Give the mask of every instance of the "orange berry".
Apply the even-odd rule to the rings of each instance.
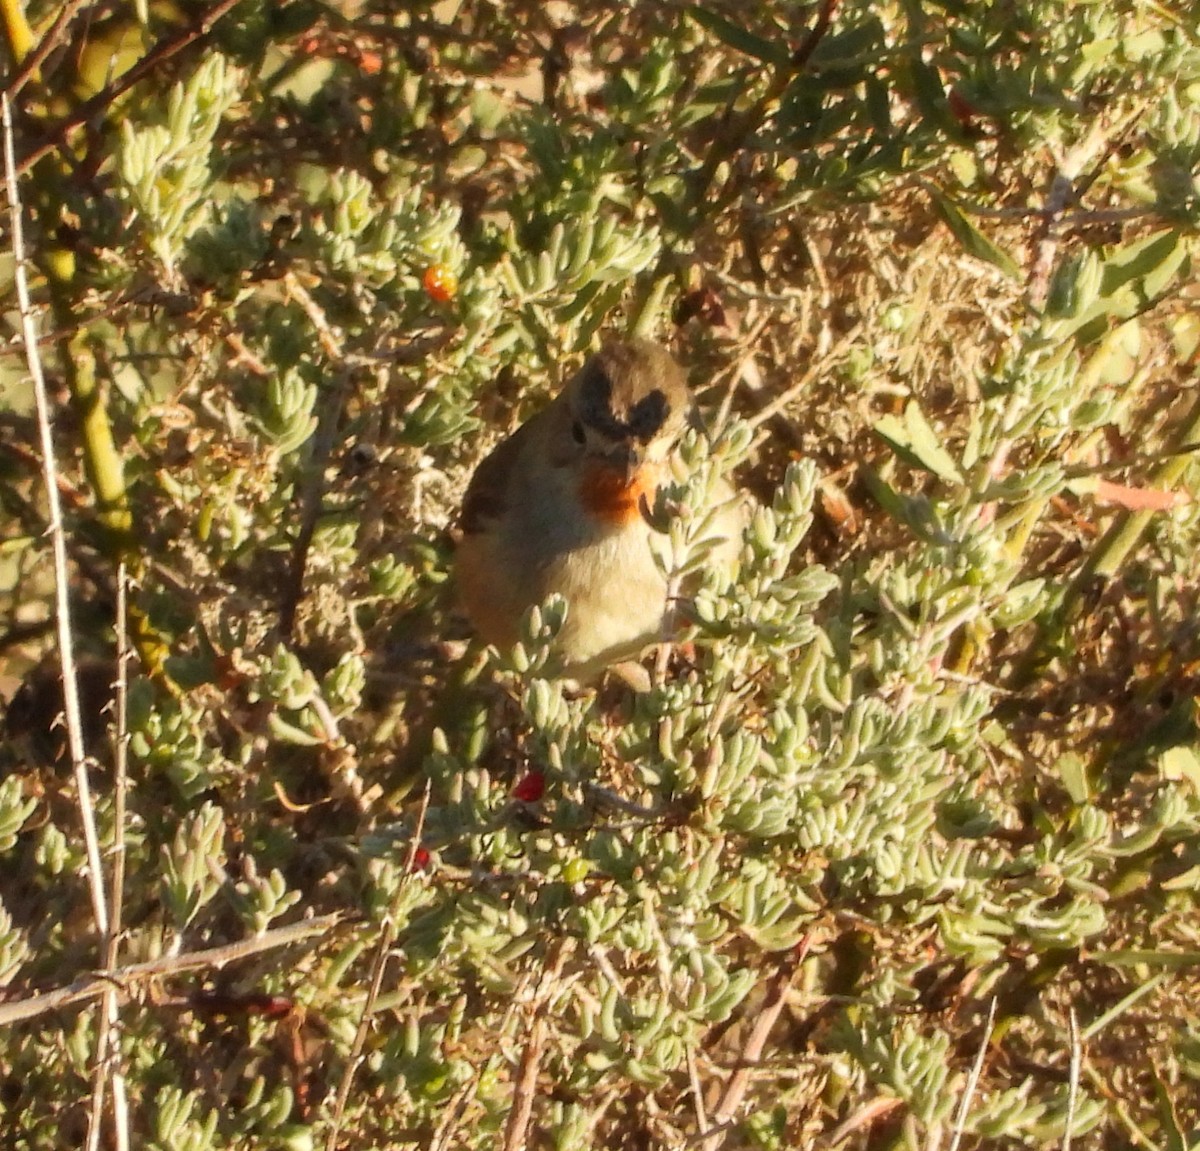
[[[453,299],[457,293],[458,287],[458,279],[455,273],[448,267],[442,264],[437,264],[426,269],[423,278],[423,286],[426,293],[431,299],[438,303],[447,303]]]

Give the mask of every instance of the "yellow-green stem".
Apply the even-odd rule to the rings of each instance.
[[[0,18],[3,22],[6,43],[8,50],[9,61],[15,71],[24,61],[34,46],[34,36],[19,0],[0,0]]]

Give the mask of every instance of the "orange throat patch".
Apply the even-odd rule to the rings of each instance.
[[[614,525],[626,524],[641,516],[641,503],[644,495],[649,503],[653,499],[656,486],[649,468],[643,467],[629,480],[618,470],[603,464],[594,464],[585,468],[580,485],[580,499],[585,509],[606,523]]]

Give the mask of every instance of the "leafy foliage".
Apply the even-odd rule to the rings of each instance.
[[[326,936],[222,964],[165,965],[122,986],[120,1050],[137,1146],[313,1147],[330,1136],[344,1069],[354,1067],[340,1128],[346,1146],[515,1147],[515,1104],[533,1090],[531,1146],[679,1146],[732,1118],[705,1146],[792,1147],[832,1139],[920,1147],[962,1130],[977,1143],[1192,1146],[1200,1123],[1196,916],[1200,831],[1197,398],[1200,51],[1189,14],[1152,4],[795,5],[291,4],[244,0],[194,38],[188,8],[93,6],[88,44],[107,61],[97,80],[81,51],[46,65],[19,94],[18,157],[53,139],[22,185],[56,342],[43,352],[77,401],[56,429],[67,489],[77,640],[102,690],[89,704],[93,786],[103,843],[117,831],[107,727],[116,551],[136,567],[121,965],[257,939],[308,914],[347,913]],[[577,691],[543,673],[568,603],[543,604],[512,652],[469,648],[448,578],[455,511],[468,476],[492,444],[540,405],[603,332],[626,330],[671,343],[714,417],[653,512],[668,573],[703,577],[678,608],[687,644],[641,693]],[[14,357],[0,375],[4,655],[10,745],[0,752],[0,982],[12,1002],[100,967],[75,790],[52,725],[62,697],[49,664],[50,571],[26,387]],[[80,1003],[0,1030],[0,1121],[15,1147],[50,1148],[85,1128],[101,1015]],[[758,497],[732,583],[709,569],[704,493],[728,475]],[[95,412],[110,420],[134,533],[122,542],[96,530]],[[88,408],[77,375],[93,359],[106,394]],[[122,70],[150,53],[149,73],[116,100]],[[84,134],[60,118],[98,90]]]

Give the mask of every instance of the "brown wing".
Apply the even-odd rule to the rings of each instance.
[[[459,518],[459,524],[464,533],[474,534],[486,531],[491,525],[505,514],[512,486],[512,473],[530,438],[531,429],[538,417],[535,416],[498,444],[478,466],[471,479],[464,497]]]
[[[504,647],[517,640],[521,616],[528,604],[523,571],[514,566],[505,540],[513,533],[499,529],[521,487],[514,479],[531,439],[537,435],[530,420],[497,446],[478,466],[468,486],[458,519],[462,534],[456,550],[455,577],[460,605],[483,640]]]

